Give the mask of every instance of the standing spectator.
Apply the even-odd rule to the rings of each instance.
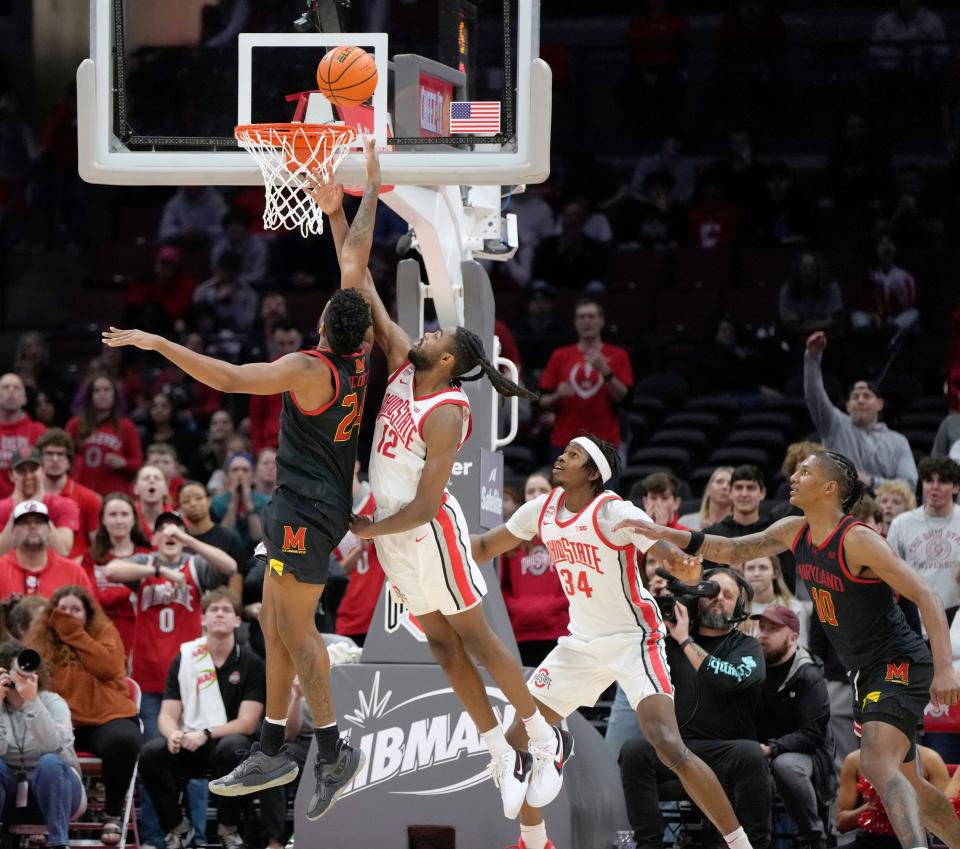
[[[682,500],[680,493],[680,484],[676,477],[666,472],[658,472],[646,476],[641,482],[642,502],[641,506],[654,523],[682,530],[690,530],[679,522],[679,507]]]
[[[761,470],[756,466],[745,464],[735,468],[731,475],[731,513],[716,524],[705,527],[703,532],[729,538],[737,538],[762,531],[772,524],[770,517],[761,517],[759,508],[766,495],[765,479]]]
[[[960,487],[960,465],[950,459],[926,457],[920,463],[918,471],[922,488],[922,503],[920,507],[900,514],[891,523],[886,540],[896,554],[910,565],[941,599],[951,623],[960,603],[960,510],[955,503]]]
[[[26,673],[19,669],[16,659],[25,646],[13,639],[0,643],[0,791],[0,819],[7,825],[22,818],[34,822],[39,818],[47,827],[47,847],[69,847],[68,823],[85,808],[85,799],[76,752],[69,708],[63,698],[47,689],[47,671],[44,665],[34,672]],[[25,804],[20,804],[21,794],[19,785],[22,780],[27,783]]]
[[[503,595],[513,632],[516,637],[522,663],[526,667],[536,668],[557,644],[557,639],[567,633],[569,622],[569,603],[549,552],[538,535],[500,556],[500,578]],[[541,470],[530,475],[524,483],[523,500],[527,502],[551,491],[552,487],[549,473]]]
[[[212,246],[210,257],[210,266],[216,268],[220,258],[227,250],[236,252],[241,257],[241,269],[238,277],[242,283],[256,287],[262,283],[267,274],[269,263],[269,251],[263,235],[251,232],[249,216],[242,210],[231,210],[222,217],[222,233]]]
[[[94,589],[94,594],[101,608],[118,630],[127,656],[132,654],[135,624],[134,597],[128,585],[110,581],[106,575],[106,565],[115,559],[128,560],[136,554],[150,553],[149,537],[145,536],[137,519],[134,501],[125,493],[112,493],[104,498],[99,513],[99,524],[90,548],[84,556],[82,564]]]
[[[580,298],[575,307],[574,323],[579,338],[577,343],[559,348],[552,353],[540,381],[541,396],[540,405],[545,411],[556,411],[556,420],[551,433],[552,456],[557,457],[567,444],[583,430],[588,430],[619,448],[621,441],[618,405],[626,397],[634,380],[628,353],[622,348],[603,342],[604,313],[601,304],[592,298]]]
[[[154,394],[148,409],[148,418],[141,430],[141,444],[145,453],[148,446],[155,444],[168,444],[174,448],[179,461],[188,466],[192,463],[194,454],[199,446],[200,440],[192,421],[182,413],[176,401],[172,395],[165,391]]]
[[[764,655],[766,673],[756,714],[757,733],[763,753],[768,759],[777,790],[797,830],[797,849],[826,849],[822,812],[828,809],[834,797],[837,785],[833,764],[835,745],[830,733],[829,697],[822,670],[802,645],[799,619],[794,611],[782,606],[773,605],[750,617],[759,623],[758,639]]]
[[[743,575],[753,588],[754,595],[751,604],[751,618],[756,619],[772,606],[789,610],[796,616],[800,647],[807,645],[807,613],[802,604],[796,599],[784,580],[781,569],[780,560],[776,555],[765,555],[743,562]]]
[[[50,428],[38,439],[35,447],[40,452],[43,476],[43,490],[45,494],[58,495],[75,502],[78,512],[78,526],[69,556],[79,562],[86,553],[98,527],[101,499],[96,492],[68,476],[74,459],[74,443],[67,432],[59,428]]]
[[[0,554],[6,554],[13,546],[13,513],[17,504],[30,500],[41,501],[47,507],[51,529],[49,543],[51,549],[60,555],[69,556],[79,527],[79,515],[77,505],[69,499],[58,495],[44,493],[41,467],[42,457],[35,447],[26,450],[14,459],[11,475],[15,488],[11,497],[0,500]]]
[[[32,420],[24,410],[27,403],[26,389],[20,376],[14,373],[7,373],[0,376],[0,498],[6,498],[12,494],[13,484],[7,473],[11,466],[13,457],[22,449],[28,448],[33,445],[46,428],[44,424]]]
[[[169,332],[187,317],[196,284],[195,277],[183,269],[183,251],[174,245],[163,245],[157,250],[151,274],[129,283],[124,292],[127,321],[135,326],[147,328],[155,332]]]
[[[213,474],[224,466],[227,456],[227,442],[234,434],[234,422],[229,412],[223,408],[212,413],[207,432],[207,439],[198,449],[190,471],[190,476],[204,482],[209,481]]]
[[[726,199],[723,179],[715,169],[710,169],[703,174],[700,181],[699,196],[692,205],[688,214],[690,242],[695,249],[704,250],[734,247],[739,241],[742,212],[740,208]]]
[[[700,530],[705,527],[715,525],[731,514],[732,506],[730,487],[731,476],[734,470],[732,466],[719,466],[712,472],[704,490],[700,510],[696,513],[685,514],[679,518],[680,524],[691,530]]]
[[[211,503],[204,486],[196,481],[186,481],[179,491],[178,506],[189,534],[204,543],[214,546],[229,555],[237,564],[238,572],[230,576],[228,584],[231,590],[239,597],[242,591],[243,577],[249,569],[252,551],[245,546],[240,536],[235,531],[214,522],[211,515]]]
[[[876,488],[876,494],[883,518],[881,534],[886,538],[893,520],[902,513],[916,509],[917,503],[914,488],[905,481],[895,479],[886,481]]]
[[[108,375],[100,374],[90,381],[86,390],[82,412],[68,421],[65,429],[77,445],[77,456],[72,472],[74,478],[101,495],[116,491],[126,491],[142,463],[142,452],[139,434],[133,422],[119,414],[117,403],[117,385]]]
[[[910,446],[906,438],[879,421],[884,402],[876,386],[865,380],[855,382],[848,395],[845,415],[831,403],[824,387],[821,366],[822,355],[827,345],[827,335],[819,330],[807,338],[804,362],[804,395],[812,419],[826,448],[850,458],[856,466],[861,482],[868,486],[876,486],[886,480],[900,478],[915,486],[917,479],[917,470]]]
[[[931,453],[934,456],[948,457],[960,463],[960,412],[951,412],[944,419],[938,428],[932,448]]]
[[[51,529],[47,505],[40,501],[29,500],[20,502],[13,508],[12,517],[13,549],[0,557],[0,599],[14,593],[25,595],[38,595],[49,598],[57,587],[67,584],[77,584],[92,590],[88,577],[81,566],[56,552],[50,545]]]
[[[157,519],[164,513],[173,508],[168,495],[166,479],[161,469],[156,466],[144,465],[137,474],[133,489],[133,494],[138,520],[145,536],[150,536],[155,530]]]
[[[277,488],[277,450],[272,448],[264,448],[259,451],[254,471],[253,486],[254,492],[271,498]]]
[[[589,214],[587,206],[583,201],[572,201],[564,207],[559,219],[557,233],[541,241],[536,256],[533,273],[536,278],[542,278],[559,287],[571,289],[581,289],[593,279],[602,279],[605,275],[607,253],[603,243],[590,237],[586,230]]]
[[[916,300],[916,286],[913,276],[903,268],[895,264],[896,254],[896,245],[888,235],[881,235],[876,246],[877,265],[869,271],[865,298],[869,304],[867,308],[854,311],[851,317],[851,323],[854,329],[881,329],[888,326],[905,330],[909,329],[919,318],[919,313],[915,306]]]
[[[220,235],[223,217],[227,210],[227,206],[220,193],[215,188],[202,186],[186,186],[181,188],[165,203],[158,232],[158,242],[177,241],[185,243],[211,242]]]
[[[140,762],[143,781],[154,802],[167,849],[186,849],[193,840],[195,830],[179,805],[184,779],[204,777],[212,770],[216,775],[228,773],[245,758],[263,715],[266,697],[266,676],[264,664],[248,647],[237,644],[235,632],[240,623],[238,602],[226,589],[207,592],[203,598],[203,626],[205,634],[179,645],[166,673],[162,705],[158,720],[159,737],[144,744]],[[238,830],[245,803],[238,797],[216,795],[218,831],[224,849],[242,849],[244,844]],[[212,677],[218,687],[200,686]]]
[[[263,531],[260,515],[269,502],[270,498],[254,490],[252,485],[254,462],[252,455],[245,452],[237,452],[228,458],[225,469],[227,479],[225,492],[211,499],[211,510],[214,520],[238,533],[245,547],[250,551],[262,539]]]
[[[235,334],[245,334],[251,330],[257,315],[258,295],[249,284],[242,282],[239,276],[242,268],[242,259],[235,251],[227,250],[221,254],[215,267],[213,276],[198,286],[194,294],[194,305],[204,305],[213,311],[216,327],[222,331],[228,330]]]
[[[136,706],[131,698],[127,684],[125,651],[120,636],[87,589],[70,585],[58,588],[24,642],[40,651],[49,673],[49,687],[67,702],[73,723],[76,746],[83,751],[89,751],[103,761],[102,779],[105,787],[104,815],[100,838],[103,845],[112,846],[120,842],[125,800],[142,743]]]
[[[146,466],[151,466],[160,470],[163,475],[166,486],[167,495],[170,502],[176,503],[179,490],[184,481],[176,448],[172,445],[167,443],[155,443],[148,446],[146,450]]]
[[[251,395],[249,402],[250,433],[253,450],[257,454],[264,448],[277,448],[279,444],[279,423],[282,406],[282,392],[274,395]],[[299,351],[303,343],[302,335],[294,322],[288,318],[280,318],[274,322],[271,333],[271,350],[273,359]]]
[[[779,319],[784,328],[792,337],[805,338],[814,331],[828,331],[833,329],[843,314],[844,308],[840,287],[830,274],[822,257],[811,251],[804,251],[798,255],[789,278],[780,289],[779,300]]]

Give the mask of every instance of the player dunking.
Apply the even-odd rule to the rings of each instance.
[[[552,799],[560,790],[561,771],[544,768],[556,760],[562,763],[572,750],[572,737],[546,723],[525,687],[520,666],[490,628],[481,609],[486,586],[467,544],[468,530],[460,506],[446,488],[457,452],[470,433],[470,404],[459,382],[487,377],[501,395],[533,395],[502,376],[485,358],[481,339],[463,327],[451,327],[425,334],[416,344],[390,318],[365,268],[345,265],[353,259],[340,252],[344,278],[354,281],[371,306],[375,339],[385,353],[391,375],[377,419],[370,468],[370,480],[377,506],[374,519],[354,516],[350,527],[357,536],[374,540],[381,565],[397,596],[423,626],[432,652],[479,731],[492,756],[490,772],[501,793],[505,816],[516,818],[529,787]],[[507,742],[490,705],[482,679],[472,658],[482,663],[525,722],[531,739],[529,753],[515,751]],[[335,242],[338,246],[347,233],[340,187],[316,185],[314,198],[329,217]],[[367,183],[364,198],[375,198],[380,181],[379,163],[372,147],[366,151]]]
[[[232,773],[209,783],[211,791],[223,795],[243,795],[293,781],[299,768],[281,748],[291,685],[296,672],[317,726],[316,790],[306,810],[309,820],[323,816],[362,763],[362,753],[340,738],[329,688],[329,655],[314,623],[314,615],[327,578],[329,555],[347,531],[352,503],[352,478],[368,376],[370,308],[347,277],[349,268],[365,273],[372,242],[374,198],[364,198],[342,247],[344,262],[342,288],[327,302],[319,321],[320,344],[317,349],[289,354],[274,361],[237,366],[202,355],[153,334],[112,328],[102,335],[109,346],[133,345],[145,350],[155,350],[196,379],[220,391],[265,395],[283,393],[278,456],[278,488],[262,517],[268,561],[260,618],[266,646],[267,706],[260,744]]]
[[[732,849],[749,849],[749,840],[737,820],[728,799],[712,770],[683,744],[675,717],[672,686],[663,645],[663,626],[658,607],[640,581],[635,551],[652,551],[680,572],[690,569],[690,559],[671,544],[615,528],[627,519],[649,522],[648,515],[603,486],[619,473],[620,462],[615,447],[587,433],[570,441],[552,469],[555,489],[522,505],[506,524],[470,539],[477,561],[493,558],[538,535],[549,550],[570,605],[570,635],[562,637],[527,682],[547,723],[558,723],[582,705],[591,705],[615,681],[620,683],[637,715],[645,738],[653,745],[661,761],[676,773],[688,794],[721,832]],[[521,837],[515,849],[552,849],[540,809],[546,802],[530,792],[521,814]],[[522,725],[515,722],[507,737],[513,745],[522,747],[526,739]]]
[[[618,525],[658,539],[666,540],[711,560],[729,564],[793,549],[799,574],[808,587],[819,618],[835,650],[848,669],[854,692],[854,720],[861,730],[861,769],[879,794],[898,839],[905,849],[927,846],[926,829],[940,837],[952,849],[960,848],[960,825],[946,796],[921,776],[919,769],[906,776],[898,769],[902,763],[916,761],[916,733],[929,697],[934,706],[951,706],[960,699],[960,687],[952,665],[948,627],[941,599],[892,551],[881,536],[847,514],[863,493],[856,468],[848,458],[834,452],[818,451],[804,460],[791,478],[790,502],[805,514],[780,520],[764,531],[736,539],[675,530],[632,519]],[[891,588],[917,604],[929,636],[932,653],[909,627],[894,600]]]

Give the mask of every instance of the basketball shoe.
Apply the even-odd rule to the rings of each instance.
[[[316,780],[316,787],[307,809],[306,816],[308,820],[315,821],[322,817],[336,801],[349,783],[364,764],[365,756],[361,750],[350,746],[345,738],[339,738],[336,743],[337,758],[332,762],[321,761],[318,753],[314,768]]]
[[[493,757],[487,767],[495,785],[499,788],[502,799],[504,815],[509,819],[515,819],[518,815],[527,794],[532,765],[532,758],[528,752],[514,749],[497,757]]]
[[[571,733],[553,726],[554,736],[546,746],[531,741],[528,746],[532,761],[532,770],[526,800],[531,806],[539,808],[545,806],[554,800],[559,793],[562,786],[562,772],[565,764],[573,754],[574,743]]]
[[[526,846],[522,838],[520,838],[517,844],[510,846],[506,847],[506,849],[526,849]],[[544,849],[556,849],[555,844],[551,840],[547,840]]]
[[[209,782],[209,790],[216,795],[225,796],[241,796],[290,783],[296,778],[300,769],[283,747],[276,755],[268,756],[260,749],[260,744],[255,742],[251,747],[249,755],[227,775]]]

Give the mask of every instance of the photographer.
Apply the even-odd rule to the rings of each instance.
[[[76,753],[70,711],[65,701],[58,695],[46,690],[46,671],[41,663],[31,672],[22,671],[18,660],[25,647],[17,641],[9,640],[0,645],[0,818],[6,825],[18,821],[35,821],[39,816],[48,828],[47,849],[68,846],[68,822],[86,806]]]
[[[671,639],[666,641],[666,652],[675,689],[675,711],[684,743],[713,769],[730,798],[754,849],[766,849],[770,842],[771,783],[767,761],[757,740],[754,718],[766,670],[759,642],[735,628],[748,614],[752,591],[744,580],[728,569],[719,568],[705,572],[703,577],[720,585],[718,596],[688,602],[696,614],[694,625],[683,598],[676,600],[671,615],[670,604],[658,598]],[[673,778],[644,737],[638,736],[624,743],[620,753],[620,767],[629,818],[639,849],[660,849],[663,845],[664,824],[659,809],[659,783]]]

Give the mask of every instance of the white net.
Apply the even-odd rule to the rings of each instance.
[[[263,217],[264,227],[273,230],[283,228],[290,230],[299,229],[303,236],[323,233],[323,217],[320,209],[304,189],[309,178],[329,180],[354,139],[356,134],[352,127],[327,124],[265,124],[237,126],[234,134],[240,146],[252,154],[263,174],[266,202]]]

